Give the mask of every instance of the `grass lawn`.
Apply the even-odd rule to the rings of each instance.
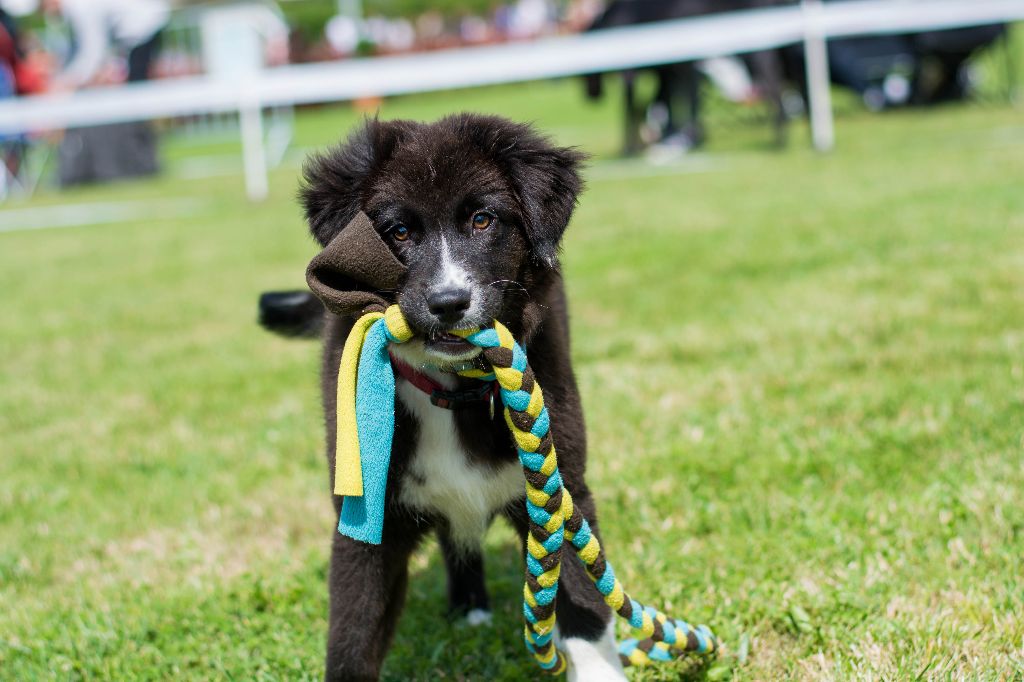
[[[586,193],[567,236],[564,260],[573,307],[574,356],[588,417],[591,471],[610,557],[628,590],[680,617],[712,625],[725,644],[709,678],[1020,678],[1024,656],[1024,112],[998,103],[839,118],[839,150],[823,158],[807,150],[805,129],[796,125],[788,152],[767,152],[768,129],[712,125],[709,151],[665,168],[613,160],[618,128],[615,100],[587,106],[577,83],[563,82],[398,99],[385,105],[383,115],[429,118],[463,108],[534,120],[561,141],[595,152]],[[0,679],[314,679],[319,677],[325,632],[327,548],[333,528],[322,452],[315,344],[271,338],[254,324],[256,294],[267,288],[301,287],[304,264],[314,252],[294,201],[296,165],[274,171],[269,202],[247,204],[237,173],[197,177],[215,152],[176,141],[168,150],[171,173],[159,180],[40,196],[21,208],[130,202],[137,217],[87,227],[0,233]],[[415,556],[410,601],[384,675],[390,680],[518,680],[538,676],[520,641],[521,560],[509,530],[496,526],[488,540],[495,621],[479,630],[444,621],[443,569],[432,544]],[[327,108],[299,116],[297,145],[320,146],[341,136],[357,118],[348,108]],[[633,674],[639,680],[676,680],[687,666],[677,664]]]

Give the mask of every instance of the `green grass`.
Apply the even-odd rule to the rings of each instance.
[[[664,169],[612,160],[618,129],[615,101],[585,106],[577,83],[565,82],[400,99],[386,104],[384,115],[431,118],[459,108],[492,111],[536,122],[560,141],[595,152],[588,188],[567,237],[564,261],[572,303],[573,352],[588,419],[592,483],[610,556],[629,590],[679,616],[713,625],[725,644],[711,679],[856,678],[1020,678],[1024,660],[1024,504],[1024,115],[1007,105],[961,106],[877,116],[849,113],[838,121],[839,149],[825,158],[806,150],[806,130],[796,125],[788,152],[765,152],[768,129],[712,125],[709,152]],[[271,338],[254,325],[255,297],[263,289],[301,286],[304,264],[314,252],[295,204],[296,168],[290,165],[273,172],[271,200],[255,207],[244,200],[238,174],[191,180],[179,177],[37,197],[31,205],[132,200],[153,206],[145,219],[86,228],[0,234],[0,679],[317,679],[325,636],[327,547],[333,529],[322,453],[315,345]],[[519,640],[520,560],[509,530],[497,527],[488,540],[495,622],[482,630],[467,630],[443,620],[443,569],[432,545],[415,556],[410,601],[385,672],[388,680],[532,679],[537,675]],[[347,108],[326,108],[300,116],[297,145],[320,146],[341,136],[358,116]],[[633,674],[641,680],[676,680],[685,665]],[[169,151],[172,170],[198,151],[178,141]]]

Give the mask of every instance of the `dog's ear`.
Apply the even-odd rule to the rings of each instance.
[[[574,210],[583,185],[579,171],[587,155],[573,148],[559,147],[527,125],[516,123],[497,117],[475,117],[468,124],[480,147],[502,166],[513,184],[523,210],[524,227],[535,254],[546,266],[552,267],[556,264],[559,245]]]
[[[311,232],[321,246],[326,246],[337,233],[352,221],[362,209],[363,195],[369,181],[375,173],[391,156],[397,144],[409,130],[411,123],[405,120],[382,121],[370,118],[344,142],[324,152],[312,154],[304,163],[299,197]]]

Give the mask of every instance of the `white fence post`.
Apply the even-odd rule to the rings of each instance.
[[[804,20],[804,49],[810,121],[813,145],[818,152],[828,152],[834,148],[835,140],[827,46],[822,24],[821,8],[821,0],[801,0]]]
[[[247,197],[252,201],[257,202],[267,199],[269,188],[266,153],[263,136],[262,107],[257,97],[246,97],[240,102],[239,111],[241,137]]]

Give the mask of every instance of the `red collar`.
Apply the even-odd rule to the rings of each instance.
[[[429,396],[432,404],[442,408],[452,410],[476,403],[489,403],[493,415],[494,400],[499,390],[498,382],[482,382],[479,388],[460,390],[448,390],[425,374],[418,371],[408,364],[391,355],[391,363],[396,373],[415,387]]]

